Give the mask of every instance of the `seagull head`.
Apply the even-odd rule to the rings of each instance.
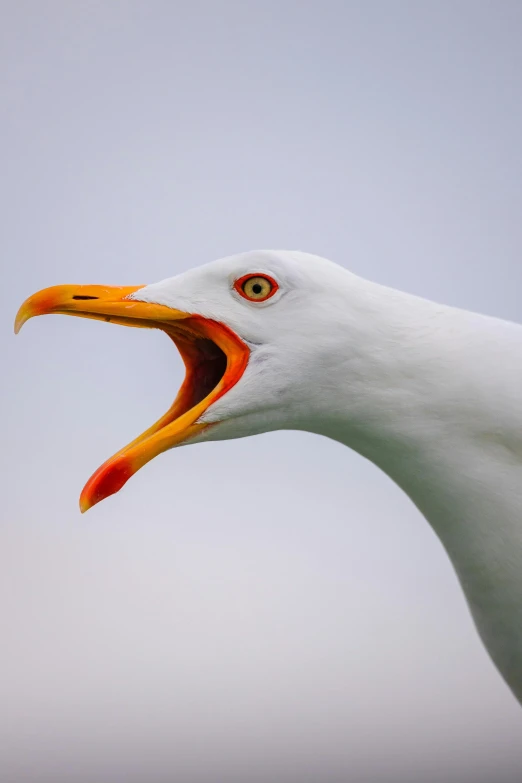
[[[133,474],[157,455],[176,446],[210,440],[237,438],[278,429],[313,429],[313,419],[321,419],[329,385],[333,383],[331,369],[339,364],[339,312],[346,311],[346,288],[356,278],[328,260],[305,253],[288,251],[255,251],[228,257],[151,285],[116,287],[97,285],[66,285],[47,288],[26,299],[17,314],[15,332],[32,316],[54,313],[71,315],[135,327],[159,329],[169,336],[178,348],[186,368],[186,375],[171,407],[156,423],[104,463],[87,482],[79,499],[82,512],[119,490]]]

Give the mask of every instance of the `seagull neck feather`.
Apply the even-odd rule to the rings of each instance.
[[[522,326],[482,315],[441,305],[359,279],[359,289],[342,312],[333,310],[331,317],[338,329],[330,329],[334,348],[329,355],[315,406],[316,430],[348,445],[373,461],[400,483],[424,482],[423,478],[410,470],[411,461],[434,470],[459,465],[459,474],[476,478],[485,459],[490,463],[522,465]],[[401,476],[401,464],[408,465],[407,476]],[[464,465],[460,459],[467,453],[468,460]]]
[[[475,623],[494,661],[518,698],[522,701],[522,383],[522,326],[440,305],[362,281],[356,295],[359,330],[353,333],[353,311],[344,317],[348,339],[338,365],[316,430],[357,450],[385,471],[408,495],[431,524],[449,554],[466,595]],[[356,347],[351,343],[356,336],[361,341]]]

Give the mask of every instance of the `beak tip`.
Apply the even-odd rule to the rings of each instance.
[[[45,289],[44,292],[40,292],[26,299],[19,308],[15,318],[14,327],[15,334],[18,334],[25,323],[34,316],[42,314],[46,312],[45,306],[48,304],[48,297],[47,291],[50,289]],[[41,295],[45,293],[45,298]]]
[[[19,333],[22,327],[30,316],[26,314],[28,313],[23,312],[23,308],[20,308],[15,319],[14,326],[14,332],[16,336]]]
[[[89,510],[92,506],[92,505],[83,495],[81,496],[80,497],[79,502],[79,506],[81,514],[83,514]]]
[[[103,500],[119,491],[135,471],[132,466],[129,460],[123,457],[117,457],[116,459],[112,458],[98,469],[89,480],[82,491],[79,501],[80,510],[82,514]]]

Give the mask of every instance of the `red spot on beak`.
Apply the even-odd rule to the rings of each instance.
[[[80,510],[83,513],[101,501],[120,490],[132,475],[135,471],[133,468],[131,460],[124,456],[120,456],[113,460],[110,460],[99,468],[87,482],[80,496]]]

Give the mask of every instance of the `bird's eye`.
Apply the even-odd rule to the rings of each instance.
[[[265,275],[247,275],[236,280],[234,287],[239,294],[250,301],[261,302],[266,300],[275,294],[278,289],[278,285],[276,281]]]

